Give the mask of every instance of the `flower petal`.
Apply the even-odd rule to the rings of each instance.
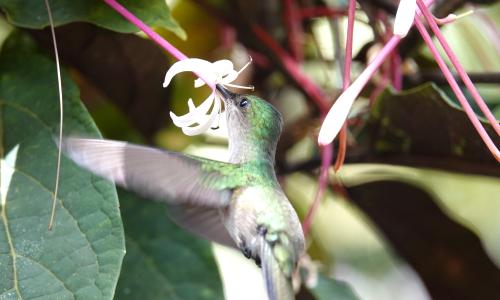
[[[337,135],[345,122],[348,116],[350,110],[354,101],[358,96],[364,86],[364,82],[362,78],[358,78],[350,87],[343,92],[331,108],[324,120],[318,136],[318,143],[323,146],[331,143]]]
[[[239,75],[239,72],[235,71],[236,70],[231,70],[230,72],[221,79],[222,83],[223,84],[227,84],[231,83],[235,80],[236,80]]]
[[[235,67],[234,66],[232,62],[228,60],[220,60],[213,63],[212,62],[212,66],[215,76],[215,81],[217,82],[221,81],[222,78],[228,74],[232,72],[236,72],[233,68]],[[206,83],[201,79],[199,78],[195,80],[194,86],[197,88],[205,85]]]
[[[234,66],[232,62],[230,60],[224,59],[223,60],[219,60],[214,62],[213,65],[216,71],[222,76],[223,76],[234,70]]]
[[[208,112],[214,101],[220,101],[217,99],[215,99],[215,93],[211,93],[201,105],[196,108],[190,98],[188,102],[189,111],[186,115],[178,116],[172,113],[170,115],[174,124],[178,127],[188,126],[192,124],[197,122],[197,119],[203,118]]]
[[[416,0],[401,0],[399,4],[394,23],[394,27],[393,31],[395,35],[402,37],[402,38],[406,36],[412,25],[415,17],[417,7]]]
[[[163,87],[167,87],[170,83],[173,77],[179,73],[188,71],[195,72],[201,75],[205,78],[215,81],[217,74],[213,64],[205,60],[194,58],[182,60],[175,63],[170,67],[165,76],[165,81],[164,79]]]
[[[187,127],[182,127],[182,129],[183,133],[189,136],[197,135],[205,132],[211,127],[214,122],[215,121],[220,109],[221,104],[220,101],[214,101],[214,106],[211,111],[209,115],[206,115],[206,119],[205,117],[204,120],[197,120],[197,121],[199,125],[192,127],[191,126]]]

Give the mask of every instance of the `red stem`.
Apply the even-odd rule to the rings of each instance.
[[[344,92],[349,86],[351,81],[351,67],[352,63],[353,41],[353,36],[355,16],[356,4],[356,0],[349,0],[348,11],[348,22],[346,38],[345,62],[344,66],[343,83],[343,88]],[[336,173],[342,166],[345,160],[347,145],[347,124],[344,124],[342,128],[339,133],[339,148],[337,156],[334,167]]]
[[[307,8],[302,8],[299,12],[299,16],[304,19],[318,17],[334,17],[344,16],[348,15],[346,9],[342,8],[320,7],[305,7]]]
[[[295,0],[283,0],[284,11],[283,12],[284,22],[286,26],[288,34],[288,42],[289,48],[293,57],[296,61],[303,62],[302,39],[302,31],[301,20],[299,16]]]
[[[401,68],[402,60],[396,48],[395,50],[391,56],[391,66],[392,84],[396,91],[401,91],[402,89],[402,82],[403,78]]]
[[[322,162],[319,179],[318,187],[313,203],[310,207],[308,212],[302,224],[302,228],[305,236],[307,237],[309,233],[311,225],[324,193],[326,187],[328,183],[328,169],[331,164],[333,156],[333,148],[332,144],[330,144],[321,148],[322,152]]]
[[[321,89],[316,84],[303,74],[295,60],[274,40],[272,36],[259,26],[253,23],[252,29],[256,36],[279,58],[281,63],[290,76],[299,84],[301,85],[304,90],[311,99],[318,107],[321,113],[323,114],[328,111],[330,105],[326,99]]]

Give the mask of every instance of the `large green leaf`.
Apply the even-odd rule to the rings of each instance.
[[[380,180],[347,188],[350,200],[362,210],[378,228],[397,254],[412,266],[425,285],[432,299],[494,299],[498,297],[500,290],[500,270],[495,264],[485,250],[482,241],[468,228],[452,219],[447,215],[445,210],[438,205],[435,196],[419,186],[404,182],[389,180]]]
[[[168,218],[164,205],[143,200],[125,191],[119,190],[120,200],[126,234],[127,250],[116,294],[118,299],[174,299],[179,300],[186,299],[195,300],[224,299],[217,267],[214,260],[210,244],[193,236],[181,229]]]
[[[124,32],[136,32],[138,29],[100,0],[50,0],[54,23],[60,25],[78,21],[89,22],[115,31]],[[156,26],[163,27],[172,31],[182,38],[185,38],[185,33],[171,16],[169,8],[164,0],[149,0],[145,1],[137,0],[121,0],[121,4],[150,26]],[[44,1],[16,0],[0,0],[0,6],[5,12],[10,22],[17,26],[32,28],[42,28],[48,25],[48,16]]]
[[[58,125],[59,107],[57,93],[56,68],[52,61],[37,53],[34,46],[27,37],[15,34],[5,43],[0,56],[0,148],[1,172],[0,249],[0,299],[109,299],[113,296],[124,252],[124,234],[119,212],[116,190],[113,185],[84,171],[67,159],[63,158],[55,225],[51,232],[47,229],[54,187],[57,150],[53,137]],[[65,97],[65,131],[95,136],[99,134],[87,112],[80,102],[78,89],[68,76],[63,73],[63,85]]]
[[[315,287],[310,288],[311,293],[314,295],[316,300],[358,300],[360,299],[353,290],[348,284],[325,276],[320,273],[318,279],[318,281]]]
[[[426,157],[428,161],[445,161],[448,157],[477,164],[493,165],[497,168],[497,163],[470,122],[463,110],[459,109],[443,92],[433,84],[425,84],[419,87],[399,93],[387,90],[379,97],[372,111],[369,131],[371,136],[374,150],[379,154],[398,154]],[[495,144],[500,145],[500,138],[486,121],[483,124]]]

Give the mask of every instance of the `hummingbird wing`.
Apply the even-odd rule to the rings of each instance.
[[[226,229],[221,218],[221,213],[220,209],[216,209],[198,206],[188,205],[174,205],[169,207],[168,213],[171,219],[180,226],[194,234],[206,239],[213,241],[220,244],[237,249],[237,246]]]
[[[174,205],[194,205],[218,208],[228,205],[231,195],[231,189],[242,184],[242,177],[239,173],[239,165],[221,162],[143,146],[136,145],[125,142],[108,140],[77,138],[70,137],[63,139],[62,147],[66,154],[81,166],[125,188],[132,190],[141,195]]]
[[[143,146],[135,145],[119,141],[68,137],[63,140],[61,146],[67,155],[73,159],[79,165],[91,171],[141,195],[150,198],[169,204],[172,208],[171,214],[178,223],[189,230],[208,239],[230,245],[232,241],[224,227],[218,210],[228,205],[231,198],[232,189],[245,183],[245,178],[239,170],[239,165],[221,162]]]

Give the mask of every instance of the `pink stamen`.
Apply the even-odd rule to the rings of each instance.
[[[480,136],[496,160],[500,162],[500,152],[486,132],[464,95],[449,69],[443,59],[440,55],[429,34],[426,30],[421,20],[417,18],[415,20],[415,24],[421,35],[424,40],[428,46],[435,59],[439,66],[442,72],[463,108],[466,114]]]
[[[469,15],[473,13],[472,9],[471,11],[469,11],[460,15],[450,14],[444,18],[438,18],[434,16],[433,17],[436,23],[440,26],[448,24],[453,22],[459,19]]]
[[[447,55],[467,88],[471,94],[474,100],[487,119],[494,129],[497,134],[500,135],[500,126],[492,113],[484,101],[474,85],[470,79],[467,73],[462,66],[459,61],[455,54],[444,37],[429,10],[421,0],[417,0],[417,4],[421,11],[444,50]]]

